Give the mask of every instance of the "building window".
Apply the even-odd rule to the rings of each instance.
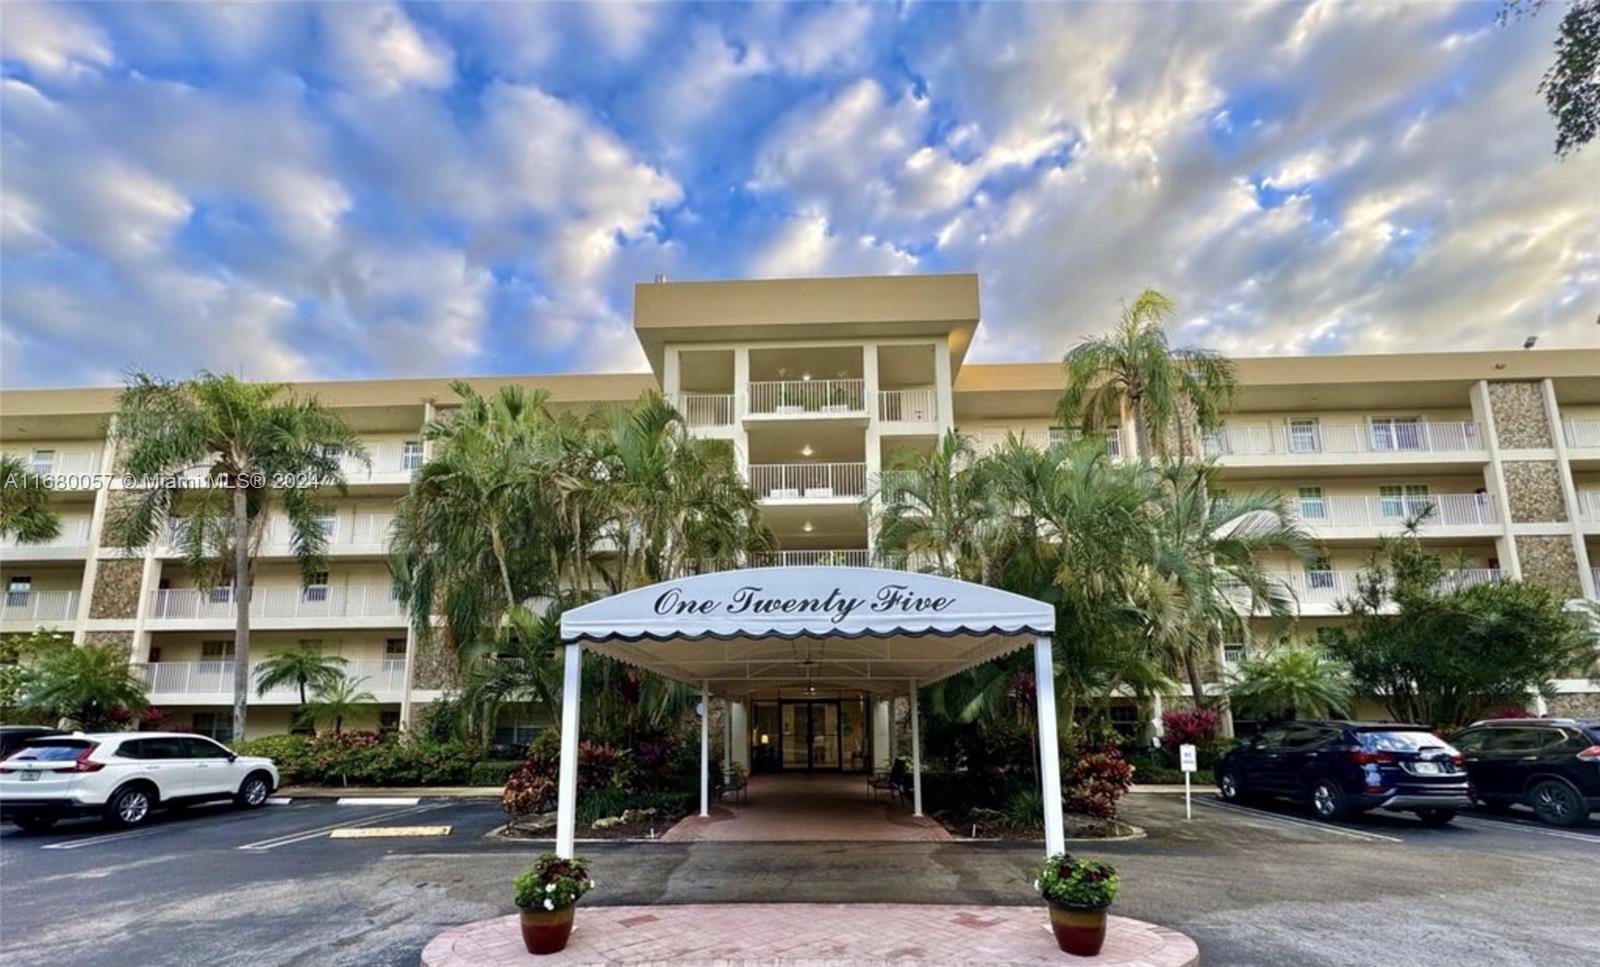
[[[16,607],[27,606],[31,590],[31,576],[18,575],[9,579],[7,585],[6,602],[7,606]]]
[[[216,604],[227,604],[233,600],[232,586],[227,585],[220,585],[210,588],[208,594],[210,602]]]
[[[1407,484],[1403,485],[1383,485],[1379,487],[1381,515],[1386,518],[1408,518],[1422,515],[1430,508],[1431,504],[1428,498],[1429,490],[1426,484]]]
[[[1336,630],[1333,626],[1328,626],[1320,626],[1315,629],[1315,644],[1320,648],[1325,649],[1332,645]]]
[[[1327,557],[1319,557],[1307,569],[1309,588],[1313,590],[1333,590],[1336,585],[1336,575]]]
[[[1226,666],[1236,666],[1244,661],[1248,657],[1246,645],[1242,643],[1224,643],[1223,648],[1223,661]]]
[[[1401,451],[1425,449],[1424,428],[1421,419],[1414,417],[1405,418],[1372,418],[1370,427],[1372,447],[1376,451]]]
[[[192,730],[195,734],[204,736],[219,741],[229,741],[232,737],[231,715],[217,712],[203,712],[197,711],[192,714]]]
[[[1288,434],[1289,452],[1294,453],[1316,453],[1322,450],[1319,419],[1313,418],[1299,418],[1290,420],[1288,424]]]
[[[215,661],[231,661],[235,654],[234,642],[230,639],[223,640],[202,640],[200,648],[201,659]]]
[[[330,460],[337,461],[341,460],[344,454],[344,449],[342,445],[334,444],[327,444],[322,447],[323,456]]]
[[[388,638],[385,642],[384,656],[385,660],[404,660],[407,652],[407,638]]]
[[[337,529],[337,515],[333,512],[327,512],[318,515],[317,520],[317,526],[324,537],[330,540],[334,537]]]
[[[402,469],[406,471],[412,471],[422,467],[424,455],[422,442],[409,440],[404,442],[402,456]]]
[[[1137,733],[1140,726],[1138,709],[1131,705],[1119,705],[1111,705],[1108,711],[1109,719],[1114,729],[1120,734],[1126,737],[1131,737]]]
[[[33,451],[31,463],[31,473],[40,476],[46,476],[52,474],[54,470],[56,452],[52,449],[37,449]]]
[[[319,571],[312,574],[303,589],[303,599],[308,602],[323,602],[327,600],[328,592],[328,571]]]
[[[1327,516],[1327,507],[1322,488],[1317,486],[1298,487],[1300,518],[1307,520],[1324,520]]]
[[[379,714],[379,731],[386,734],[397,732],[400,725],[400,712],[397,710],[382,710]]]

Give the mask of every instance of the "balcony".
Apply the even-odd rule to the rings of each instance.
[[[29,630],[42,624],[73,622],[77,618],[79,594],[77,590],[31,590],[3,592],[3,603],[0,607],[0,623],[9,626],[7,630]]]
[[[936,390],[928,388],[887,390],[878,392],[878,420],[886,422],[904,422],[921,423],[934,422],[938,419]]]
[[[686,425],[693,428],[714,427],[725,427],[734,425],[734,407],[735,397],[731,394],[681,393],[676,396],[673,402],[676,408],[682,416]]]
[[[842,416],[862,416],[866,414],[865,385],[862,379],[752,381],[747,386],[747,415],[761,417]]]
[[[61,531],[57,536],[46,541],[37,543],[22,543],[12,534],[0,539],[0,550],[7,561],[76,559],[86,557],[89,552],[91,519],[86,517],[66,517],[61,520]]]
[[[1600,491],[1581,491],[1577,493],[1578,517],[1580,521],[1587,525],[1600,525]]]
[[[1293,595],[1299,614],[1337,614],[1339,603],[1353,597],[1359,590],[1360,571],[1331,569],[1272,573],[1267,577]],[[1451,591],[1501,580],[1501,570],[1492,568],[1448,569],[1442,577],[1439,586],[1440,591]],[[1231,599],[1241,608],[1247,605],[1247,595],[1241,584],[1224,585]]]
[[[330,626],[393,625],[405,623],[407,611],[389,584],[340,587],[259,586],[254,589],[249,611],[252,622],[272,623],[291,622],[297,625],[321,621]],[[191,588],[158,590],[154,592],[149,617],[150,621],[202,625],[234,622],[235,608],[230,587],[220,587],[210,590]]]
[[[1571,448],[1592,449],[1600,449],[1600,419],[1570,419],[1563,422],[1563,429],[1566,445]]]
[[[31,473],[49,479],[50,489],[63,490],[88,490],[96,486],[92,476],[100,471],[101,461],[101,452],[98,448],[61,450],[40,448],[32,451],[15,452]]]
[[[842,566],[865,567],[871,565],[870,552],[864,548],[858,549],[823,550],[801,549],[757,553],[751,556],[750,567],[801,566]]]
[[[846,463],[752,464],[749,468],[750,485],[757,498],[766,501],[857,500],[865,495],[866,466],[864,462]]]
[[[1290,501],[1290,512],[1310,529],[1325,536],[1336,536],[1343,532],[1394,530],[1402,527],[1409,518],[1422,518],[1421,531],[1426,532],[1445,530],[1467,531],[1498,526],[1499,520],[1495,504],[1488,494],[1442,494],[1436,495],[1380,496],[1348,496],[1306,497]]]
[[[235,663],[230,660],[201,660],[194,661],[155,662],[143,666],[142,675],[151,699],[155,704],[231,704]],[[346,677],[353,682],[359,680],[358,689],[371,692],[378,701],[399,701],[405,686],[405,662],[402,658],[348,662],[342,667]],[[259,696],[255,689],[255,675],[261,663],[252,663],[250,701],[254,704],[299,704],[299,688],[292,684],[276,687]]]
[[[1469,421],[1398,422],[1338,423],[1298,422],[1285,425],[1265,424],[1244,424],[1228,425],[1206,435],[1202,446],[1206,455],[1221,458],[1240,456],[1281,456],[1311,460],[1321,455],[1341,455],[1484,454],[1485,446],[1477,424]]]
[[[370,467],[354,457],[345,456],[340,459],[341,469],[348,483],[375,483],[408,481],[412,473],[424,463],[421,442],[410,441],[402,443],[379,443],[368,446],[367,451]]]
[[[327,538],[326,552],[329,556],[350,555],[380,555],[388,552],[389,534],[394,518],[394,514],[368,513],[351,516],[341,515],[325,519],[322,529]],[[268,521],[260,543],[259,554],[269,557],[288,557],[294,555],[293,534],[287,518],[276,517]],[[177,517],[168,521],[167,533],[160,548],[162,554],[168,556],[182,555],[189,521]]]

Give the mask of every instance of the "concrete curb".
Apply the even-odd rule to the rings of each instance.
[[[472,798],[499,799],[504,787],[343,787],[287,786],[277,790],[277,795],[309,799],[414,797],[425,798]]]

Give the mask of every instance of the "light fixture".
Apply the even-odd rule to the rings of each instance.
[[[760,736],[760,744],[764,746],[770,744],[770,735],[763,732]]]
[[[803,531],[810,534],[813,530],[813,524],[808,520],[803,523]]]
[[[801,377],[803,381],[809,381],[813,378],[809,372],[804,372]]]
[[[803,456],[808,458],[814,455],[815,452],[812,446],[808,443],[801,448],[800,453]]]

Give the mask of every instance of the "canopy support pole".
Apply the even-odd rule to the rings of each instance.
[[[710,712],[709,695],[709,682],[702,681],[701,699],[700,758],[700,817],[709,817],[709,794],[710,790],[709,777],[710,750],[709,739],[709,716]]]
[[[920,752],[920,734],[917,689],[917,682],[913,679],[910,684],[909,694],[913,784],[913,816],[922,816],[922,776]]]
[[[1052,640],[1048,637],[1037,637],[1034,647],[1036,691],[1036,712],[1038,736],[1040,747],[1040,772],[1044,810],[1045,850],[1047,857],[1065,853],[1059,754],[1059,731],[1054,688]]]
[[[565,647],[560,737],[561,742],[558,777],[558,798],[556,854],[565,859],[573,859],[574,851],[577,786],[577,760],[579,740],[579,712],[581,689],[582,645],[574,643]]]

